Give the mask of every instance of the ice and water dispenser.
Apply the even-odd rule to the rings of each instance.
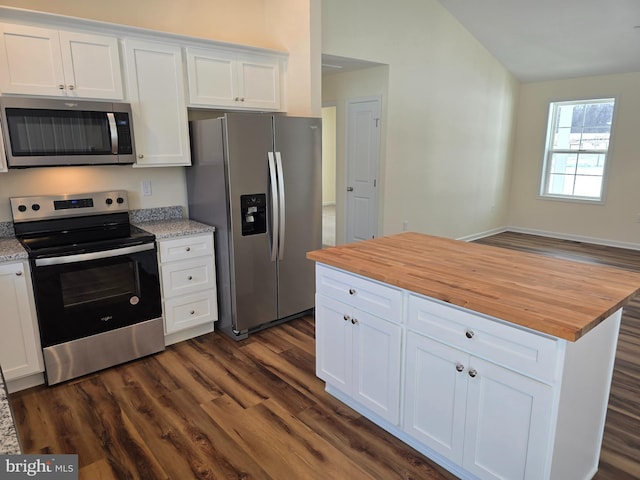
[[[266,198],[266,194],[262,193],[261,194],[241,195],[242,234],[244,236],[266,233],[267,221]]]

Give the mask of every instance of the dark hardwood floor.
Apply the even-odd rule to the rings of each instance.
[[[315,377],[314,318],[306,317],[252,335],[248,340],[236,343],[217,332],[169,347],[162,353],[49,388],[41,387],[10,395],[25,453],[79,453],[80,478],[85,479],[325,479],[454,479],[429,460],[325,393],[323,383]],[[640,460],[637,455],[640,440],[640,299],[634,300],[624,311],[604,439],[598,480],[640,479]],[[609,264],[640,271],[640,252],[556,240],[507,232],[478,242],[576,260]]]

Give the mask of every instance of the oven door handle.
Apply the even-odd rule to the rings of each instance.
[[[47,266],[65,264],[84,261],[88,261],[125,255],[140,252],[151,250],[155,249],[155,243],[147,243],[143,244],[108,250],[86,253],[47,258],[40,258],[35,260],[35,266]]]

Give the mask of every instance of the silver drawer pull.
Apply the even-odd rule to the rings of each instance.
[[[359,321],[357,319],[353,318],[352,317],[351,322],[354,325],[358,325],[359,323]]]
[[[343,317],[344,321],[350,321],[351,319],[352,318],[348,315],[344,315]]]
[[[350,295],[354,295],[356,294],[356,290],[351,288],[350,290],[349,288],[349,293]]]
[[[469,372],[468,371],[470,377],[476,377],[478,372],[474,369],[470,369]]]
[[[185,249],[188,253],[189,251],[190,253],[191,249],[190,247],[186,247],[186,249]]]
[[[195,310],[191,310],[190,313],[190,315],[194,315],[195,314]]]
[[[23,272],[20,271],[16,272],[16,274],[17,276],[21,276],[23,274],[21,273]]]
[[[191,276],[189,276],[187,277],[189,281],[193,280],[193,277]]]
[[[473,338],[475,334],[472,330],[468,330],[465,332],[465,336],[469,339]]]
[[[458,364],[456,365],[456,369],[458,372],[462,372],[464,369],[465,368],[464,365],[460,364]]]

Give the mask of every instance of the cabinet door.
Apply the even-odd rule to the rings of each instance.
[[[462,462],[466,400],[468,355],[458,350],[412,332],[407,332],[406,371],[403,428],[406,432],[417,440],[458,464]]]
[[[237,87],[238,83],[235,57],[235,53],[215,50],[188,48],[186,52],[187,58],[187,68],[189,88],[189,105],[214,106],[225,106],[238,107],[239,97]]]
[[[34,310],[27,277],[28,273],[24,263],[11,263],[0,265],[0,305],[2,305],[2,315],[0,319],[0,363],[6,380],[11,380],[43,371],[42,355],[37,330]]]
[[[65,82],[58,32],[54,30],[21,25],[0,24],[0,89],[2,93],[59,96],[65,96]]]
[[[67,96],[90,98],[122,100],[123,96],[118,40],[114,37],[60,31],[59,33],[65,79],[66,92]]]
[[[186,101],[183,80],[181,51],[179,47],[160,43],[127,39],[124,43],[126,70],[126,79],[132,109],[135,144],[137,155],[136,166],[178,166],[191,165],[190,155]]]
[[[243,108],[250,108],[268,110],[279,110],[281,107],[280,96],[280,67],[277,59],[255,55],[239,55],[237,64],[240,99]]]
[[[353,372],[351,359],[352,353],[352,337],[353,327],[350,321],[352,312],[350,307],[342,303],[320,295],[316,295],[316,307],[315,311],[316,325],[316,375],[329,384],[346,393],[351,395],[352,377]]]
[[[549,466],[549,454],[546,449],[550,442],[550,429],[552,413],[552,396],[551,387],[491,363],[472,357],[467,372],[468,382],[467,412],[465,438],[463,468],[482,479],[507,479],[511,480],[548,478]],[[475,377],[468,376],[475,372]]]
[[[353,331],[353,351],[352,355],[353,367],[353,382],[352,395],[355,400],[395,425],[399,424],[400,384],[401,360],[401,327],[359,310],[354,310],[351,319],[347,322],[343,320],[343,324],[350,324]]]

